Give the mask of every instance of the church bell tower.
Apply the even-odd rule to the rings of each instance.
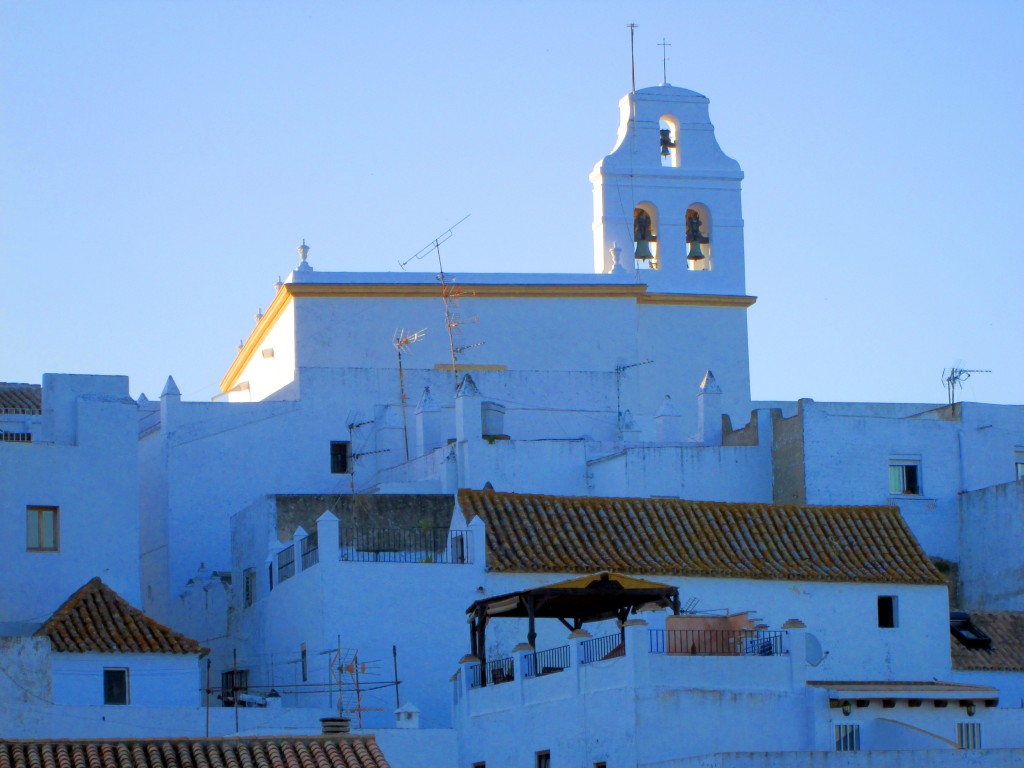
[[[724,154],[716,141],[708,110],[709,99],[695,92],[666,84],[629,93],[620,102],[620,121],[617,142],[612,152],[596,165],[590,177],[593,184],[595,271],[599,273],[640,272],[636,277],[665,291],[741,295],[745,292],[741,182],[743,175],[738,163]]]

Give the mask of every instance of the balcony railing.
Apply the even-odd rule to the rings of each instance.
[[[341,559],[358,562],[466,564],[472,563],[471,531],[467,530],[450,530],[446,527],[388,528],[361,528],[341,527],[340,532]]]
[[[308,535],[301,543],[301,558],[302,570],[305,570],[317,564],[319,560],[318,555],[318,534],[315,532]]]
[[[562,671],[570,667],[570,645],[562,646],[538,652],[529,653],[524,656],[524,677],[528,678],[540,676]]]
[[[727,630],[682,629],[678,630],[650,630],[650,652],[655,654],[709,656],[774,656],[783,655],[783,638],[785,633],[781,631],[757,630]]]
[[[278,584],[295,575],[295,550],[294,545],[291,545],[278,553]]]
[[[580,649],[580,661],[581,665],[624,656],[625,652],[624,640],[621,634],[616,633],[582,641]]]
[[[514,665],[511,656],[490,661],[485,664],[477,664],[470,668],[470,687],[477,688],[487,685],[495,685],[515,680]]]

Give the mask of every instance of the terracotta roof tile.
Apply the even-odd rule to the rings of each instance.
[[[487,565],[493,571],[587,573],[608,570],[624,573],[818,581],[943,584],[945,579],[929,560],[895,507],[789,506],[633,498],[566,497],[459,490],[459,502],[467,522],[480,515],[486,526]]]
[[[226,739],[172,739],[101,741],[17,741],[0,742],[0,768],[247,768],[391,768],[372,735],[348,736]]]
[[[1024,671],[1024,612],[999,611],[995,612],[977,612],[971,611],[969,615],[973,624],[991,638],[991,648],[967,648],[951,635],[951,656],[954,669],[968,671],[974,670],[995,671]]]
[[[21,413],[40,413],[42,405],[42,385],[0,382],[0,410],[9,409]]]
[[[196,654],[203,650],[197,642],[160,624],[132,606],[97,577],[90,581],[71,596],[40,628],[35,635],[49,637],[54,651],[65,652],[144,653],[149,652]],[[124,768],[125,755],[101,756],[102,765],[89,764],[91,768]]]

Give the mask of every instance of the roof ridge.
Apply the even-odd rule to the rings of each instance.
[[[458,502],[468,523],[479,515],[486,525],[487,567],[500,571],[586,573],[607,569],[632,574],[670,574],[713,577],[878,583],[945,584],[945,579],[926,556],[897,507],[878,505],[808,505],[706,501],[664,498],[564,496],[459,489]]]
[[[158,622],[133,606],[98,577],[94,577],[72,594],[37,631],[34,635],[48,637],[56,652],[122,652],[139,653],[152,652],[175,653],[201,653],[204,649],[194,640]]]

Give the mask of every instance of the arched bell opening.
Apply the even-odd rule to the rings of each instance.
[[[678,144],[679,122],[673,115],[664,115],[659,119],[660,147],[661,163],[663,167],[679,167],[681,158]]]
[[[658,269],[658,219],[657,208],[651,203],[644,202],[637,204],[634,210],[634,257],[639,268],[644,262],[652,269]]]
[[[712,267],[712,227],[710,213],[707,207],[702,204],[694,203],[689,206],[686,212],[686,236],[687,250],[686,257],[688,269],[692,271],[710,271]]]

